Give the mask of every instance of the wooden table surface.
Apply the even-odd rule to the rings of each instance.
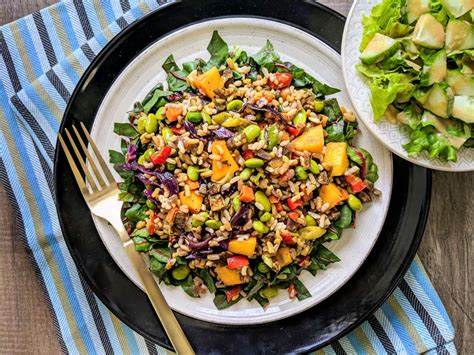
[[[474,173],[464,173],[452,174],[441,172],[433,172],[433,184],[431,206],[427,227],[418,253],[450,316],[456,330],[455,345],[461,354],[471,352],[474,347],[472,289],[474,271],[472,261],[474,206]],[[18,237],[18,230],[5,191],[0,187],[0,286],[0,354],[27,353],[58,354],[60,350],[50,313],[44,301],[43,291],[37,282],[27,253]],[[0,0],[0,26],[56,2],[54,0]],[[352,0],[327,1],[323,2],[346,16]]]

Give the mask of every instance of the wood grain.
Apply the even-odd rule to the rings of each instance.
[[[456,329],[455,345],[461,354],[469,354],[474,347],[472,289],[474,271],[472,262],[474,206],[474,173],[451,174],[442,172],[434,172],[431,206],[427,228],[420,247],[419,254],[433,283],[441,298]],[[30,262],[18,236],[18,231],[5,191],[0,188],[0,208],[2,212],[0,216],[0,350],[0,354],[31,354],[35,353],[54,354],[60,353],[59,343],[56,338],[52,318],[43,296],[43,292],[37,281]],[[7,23],[53,3],[53,0],[0,0],[0,24]],[[347,15],[351,0],[321,1],[342,14]]]

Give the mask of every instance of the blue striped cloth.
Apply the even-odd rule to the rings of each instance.
[[[8,194],[20,229],[20,236],[30,254],[39,279],[52,312],[60,343],[65,353],[164,353],[165,350],[134,332],[111,313],[92,292],[79,273],[69,253],[59,226],[53,195],[53,162],[57,131],[68,100],[81,75],[94,57],[109,41],[126,26],[162,4],[156,1],[120,0],[84,1],[75,0],[62,2],[0,28],[0,46],[1,52],[0,77],[0,178]],[[326,354],[363,353],[456,353],[453,342],[454,330],[445,309],[417,257],[402,282],[385,304],[365,322],[348,335],[318,352]]]

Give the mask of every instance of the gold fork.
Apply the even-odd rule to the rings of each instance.
[[[123,203],[118,200],[119,189],[114,178],[83,123],[80,124],[84,134],[97,160],[95,162],[74,124],[72,127],[78,142],[89,163],[96,180],[95,181],[70,132],[65,127],[65,132],[89,185],[87,186],[62,136],[58,134],[59,141],[64,151],[77,183],[90,210],[93,214],[106,220],[114,227],[121,239],[128,257],[140,278],[150,301],[164,328],[177,354],[195,354],[179,323],[170,308],[143,258],[135,249],[134,244],[122,223],[120,215]],[[101,174],[97,165],[100,165]]]

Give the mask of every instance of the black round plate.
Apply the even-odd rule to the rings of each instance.
[[[377,242],[366,261],[349,282],[325,301],[302,313],[286,319],[262,325],[237,327],[212,324],[176,314],[195,350],[200,353],[278,353],[310,351],[328,344],[350,331],[373,313],[392,292],[406,271],[413,259],[423,233],[429,208],[431,180],[429,171],[406,162],[394,156],[393,192],[387,218]],[[68,104],[60,130],[82,121],[89,128],[93,125],[96,113],[110,85],[132,59],[149,45],[166,34],[191,23],[217,17],[246,15],[264,17],[287,23],[302,29],[317,37],[339,52],[345,18],[326,7],[311,1],[291,0],[262,0],[258,1],[244,0],[224,1],[220,0],[181,1],[168,5],[144,17],[124,30],[103,49],[83,75]],[[77,266],[92,289],[110,310],[133,329],[160,345],[172,348],[145,294],[128,279],[109,255],[98,234],[63,153],[57,147],[55,164],[56,201],[62,229],[70,251]]]

